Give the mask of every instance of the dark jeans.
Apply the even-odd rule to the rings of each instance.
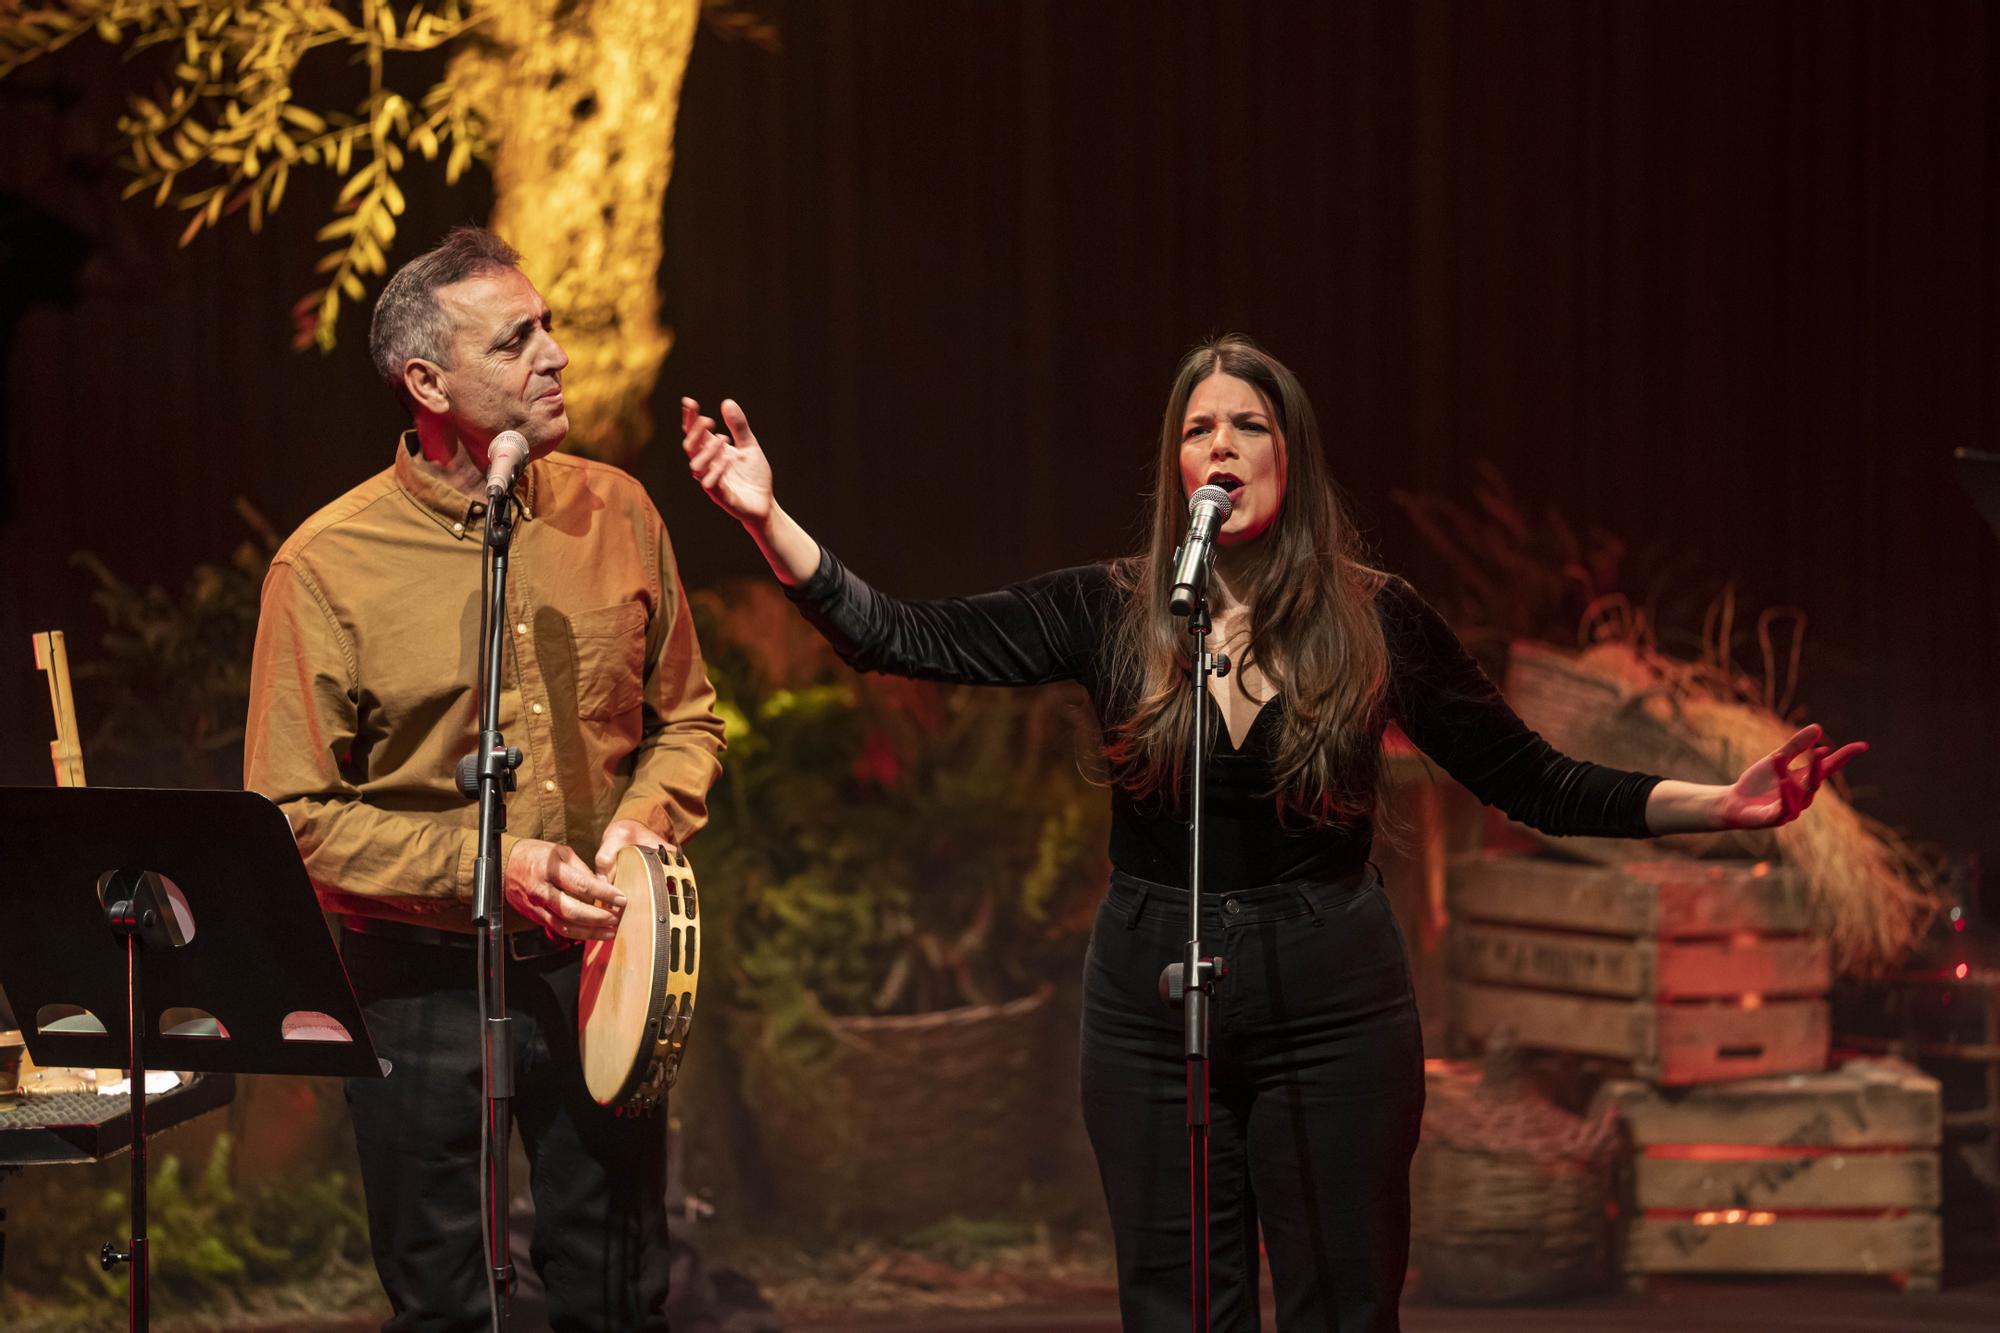
[[[377,1050],[394,1068],[385,1080],[351,1079],[346,1086],[361,1162],[376,1267],[394,1312],[383,1333],[486,1329],[489,1319],[479,1209],[482,1100],[477,982],[474,952],[342,931],[342,954]],[[584,1086],[577,1049],[576,1018],[581,949],[555,958],[507,964],[507,1000],[515,1036],[517,1084],[512,1111],[530,1162],[536,1216],[530,1257],[547,1287],[550,1324],[557,1333],[664,1329],[669,1263],[665,1217],[666,1123],[663,1115],[621,1117],[597,1105]]]
[[[1258,1329],[1259,1224],[1276,1292],[1278,1328],[1286,1333],[1393,1333],[1408,1258],[1410,1160],[1416,1147],[1424,1097],[1421,1038],[1400,930],[1373,868],[1341,882],[1275,885],[1219,896],[1203,908],[1202,939],[1228,966],[1212,1011],[1210,1168],[1212,1328],[1219,1333]],[[1175,1333],[1190,1326],[1188,1158],[1181,1014],[1158,998],[1160,969],[1179,957],[1187,934],[1186,893],[1119,874],[1099,912],[1086,965],[1082,1041],[1083,1111],[1098,1160],[1113,1226],[1124,1328],[1131,1333]]]

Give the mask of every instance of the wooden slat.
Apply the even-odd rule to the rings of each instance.
[[[1812,906],[1803,878],[1791,869],[1766,862],[1705,862],[1690,860],[1663,860],[1624,865],[1625,874],[1653,886],[1660,897],[1656,929],[1661,937],[1722,934],[1750,931],[1778,934],[1806,932],[1814,924]]]
[[[1819,1000],[1775,1001],[1750,1010],[1727,1004],[1669,1005],[1648,1001],[1566,994],[1461,981],[1453,986],[1454,1018],[1461,1033],[1480,1040],[1502,1026],[1511,1027],[1520,1045],[1630,1060],[1639,1076],[1661,1083],[1680,1085],[1795,1071],[1816,1071],[1824,1067],[1828,1038],[1827,1006]]]
[[[1449,932],[1453,975],[1472,981],[1503,983],[1624,997],[1651,996],[1655,991],[1656,946],[1650,941],[1610,938],[1603,936],[1452,921]]]
[[[1453,862],[1447,874],[1447,906],[1453,918],[1572,929],[1633,936],[1656,934],[1657,896],[1648,886],[1628,878],[1618,868],[1567,863],[1544,857],[1478,853]]]
[[[1631,1225],[1625,1241],[1623,1268],[1627,1273],[1788,1273],[1937,1274],[1942,1268],[1941,1227],[1936,1213],[1913,1213],[1902,1217],[1781,1219],[1766,1225],[1733,1224],[1697,1225],[1690,1221],[1639,1219]]]
[[[1589,865],[1529,855],[1479,853],[1454,861],[1448,878],[1448,904],[1454,918],[1645,937],[1731,934],[1746,931],[1782,934],[1804,933],[1811,925],[1810,904],[1802,881],[1792,870],[1767,863],[1660,860],[1611,866]]]
[[[1730,1209],[1935,1209],[1940,1206],[1940,1164],[1935,1150],[1916,1150],[1905,1153],[1826,1154],[1739,1160],[1697,1160],[1640,1156],[1633,1164],[1633,1201],[1639,1209],[1692,1210]]]
[[[1658,946],[1654,994],[1670,997],[1723,997],[1755,993],[1768,996],[1822,994],[1830,988],[1832,979],[1828,950],[1823,942],[1802,936],[1772,938],[1741,935],[1721,941],[1661,941]]]
[[[1453,985],[1454,1013],[1459,1030],[1481,1040],[1499,1027],[1510,1026],[1521,1045],[1650,1063],[1655,1053],[1657,1022],[1652,1004],[1615,999],[1601,999],[1463,982]]]
[[[1855,1059],[1836,1071],[1747,1080],[1710,1086],[1671,1096],[1636,1080],[1613,1080],[1599,1091],[1595,1109],[1615,1103],[1636,1145],[1729,1143],[1745,1145],[1851,1147],[1904,1146],[1935,1147],[1941,1142],[1941,1100],[1938,1081],[1898,1061]]]
[[[1658,1083],[1673,1086],[1741,1079],[1781,1073],[1822,1071],[1827,1063],[1830,1024],[1827,1004],[1818,1000],[1769,1001],[1752,1010],[1729,1004],[1659,1005],[1655,1062],[1638,1066],[1638,1072]]]
[[[1453,972],[1463,979],[1623,997],[1723,998],[1745,995],[1803,995],[1825,993],[1831,979],[1825,945],[1805,937],[1738,937],[1725,940],[1633,940],[1573,932],[1493,925],[1457,920],[1450,927]]]

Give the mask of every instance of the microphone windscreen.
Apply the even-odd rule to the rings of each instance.
[[[1233,503],[1229,493],[1221,487],[1213,485],[1203,485],[1195,490],[1189,497],[1189,508],[1191,515],[1199,504],[1206,503],[1216,505],[1219,514],[1218,522],[1226,522],[1231,514]]]
[[[510,490],[521,467],[529,456],[529,449],[526,441],[519,431],[507,430],[496,434],[488,445],[489,465],[486,478],[489,495],[496,491]]]
[[[527,457],[529,450],[526,440],[519,431],[505,430],[494,436],[489,446],[489,461],[497,464],[504,458],[515,468]]]

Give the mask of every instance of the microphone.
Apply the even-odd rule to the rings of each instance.
[[[486,485],[490,505],[512,489],[518,472],[527,459],[530,451],[524,437],[516,430],[506,430],[494,436],[488,447],[489,457]]]
[[[1169,604],[1172,615],[1189,617],[1203,599],[1216,535],[1229,516],[1233,506],[1229,493],[1219,486],[1205,484],[1189,496],[1190,523],[1187,536],[1177,551]]]

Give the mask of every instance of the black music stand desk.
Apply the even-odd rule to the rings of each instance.
[[[10,865],[0,885],[0,977],[29,1051],[39,1066],[132,1068],[129,981],[139,981],[143,1068],[194,1072],[379,1077],[386,1072],[376,1055],[284,814],[262,796],[249,792],[93,788],[0,788],[0,827],[10,831]],[[144,1099],[136,1098],[134,1241],[143,1240]],[[133,1292],[143,1326],[144,1245],[135,1243]],[[148,925],[118,919],[121,902]]]

